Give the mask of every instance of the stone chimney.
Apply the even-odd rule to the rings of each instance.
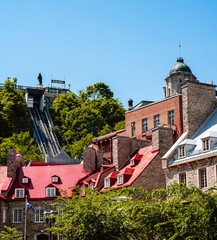
[[[145,147],[150,145],[150,141],[144,140],[133,139],[128,137],[122,136],[117,136],[113,138],[112,147],[113,145],[113,164],[116,168],[116,170],[120,170],[120,169],[127,160],[129,159],[130,155],[134,153],[137,149]]]
[[[16,161],[16,151],[12,149],[8,149],[7,152],[7,177],[15,178],[14,177],[16,176],[16,172],[17,168],[21,165]]]
[[[159,154],[161,158],[170,148],[173,144],[173,131],[171,128],[163,127],[157,127],[159,128],[154,128],[152,131],[152,151],[159,150]]]
[[[216,96],[215,85],[189,81],[187,81],[182,84],[182,91],[183,113],[183,127],[184,131],[188,131],[188,138],[191,138],[193,135],[208,117],[214,110],[216,106]]]

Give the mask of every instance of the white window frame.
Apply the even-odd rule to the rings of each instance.
[[[63,240],[64,238],[62,234],[59,234],[58,236],[58,240]]]
[[[23,208],[13,208],[12,211],[13,212],[12,217],[13,218],[12,221],[14,223],[22,223],[23,221]]]
[[[3,211],[2,222],[5,223],[6,223],[7,215],[7,210],[8,208],[7,207],[3,207]]]
[[[202,151],[205,152],[210,151],[210,138],[205,138],[207,139],[202,139]]]
[[[46,190],[46,197],[54,197],[56,194],[56,188],[54,187],[47,187]],[[51,193],[52,193],[52,194],[51,195]]]
[[[57,176],[53,176],[52,179],[52,183],[57,183],[59,180]]]
[[[185,145],[181,145],[183,146],[179,146],[178,150],[178,154],[179,158],[184,158],[186,156],[186,152]]]
[[[130,164],[131,166],[135,165],[135,162],[133,158],[131,161],[130,159]]]
[[[124,178],[123,174],[121,174],[117,176],[117,184],[123,184],[124,180]]]
[[[15,188],[15,198],[24,198],[24,188]]]
[[[110,187],[110,178],[106,178],[108,179],[104,179],[104,187],[106,188]]]
[[[45,211],[44,207],[37,207],[36,209],[35,207],[36,214],[33,215],[35,215],[34,222],[37,223],[44,223],[45,221],[44,217],[43,219],[44,215],[44,211]]]
[[[94,183],[90,183],[90,189],[94,189]]]
[[[27,177],[23,177],[22,179],[22,183],[25,184],[27,184],[29,180]]]
[[[81,188],[81,196],[85,196],[85,187],[86,189],[85,185],[82,185]]]

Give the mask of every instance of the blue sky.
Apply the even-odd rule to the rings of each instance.
[[[66,80],[71,86],[71,90],[77,93],[81,89],[100,81],[104,82],[109,85],[117,98],[127,107],[127,102],[130,97],[134,100],[134,105],[143,100],[159,100],[163,98],[163,92],[162,88],[165,83],[165,78],[176,61],[179,54],[178,45],[181,41],[181,55],[201,83],[211,79],[217,85],[217,78],[216,74],[217,64],[217,1],[185,0],[181,1],[155,0],[68,0],[46,0],[28,1],[23,0],[17,1],[0,1],[0,82],[4,82],[7,76],[18,77],[18,85],[36,86],[38,82],[37,77],[39,72],[43,73],[43,86],[50,86],[51,74],[54,79]]]

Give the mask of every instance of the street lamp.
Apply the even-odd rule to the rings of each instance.
[[[54,210],[50,210],[52,211],[44,211],[43,215],[44,215],[47,225],[48,223],[49,229],[49,240],[52,240],[51,227],[52,225],[55,221],[55,219],[53,215],[59,214],[58,213],[58,211]]]

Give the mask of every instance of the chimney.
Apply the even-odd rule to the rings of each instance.
[[[154,128],[152,131],[152,149],[153,151],[157,150],[161,151],[159,153],[161,157],[168,151],[173,144],[173,131],[171,128],[163,127],[157,127],[159,128]]]
[[[128,111],[130,111],[133,107],[133,101],[134,100],[130,99],[128,101]]]
[[[14,178],[16,174],[17,167],[15,159],[16,155],[15,156],[16,152],[16,151],[12,149],[8,149],[7,152],[7,177],[9,177]]]

